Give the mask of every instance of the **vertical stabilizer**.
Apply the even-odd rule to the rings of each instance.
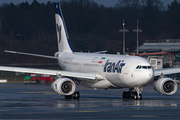
[[[55,16],[56,23],[57,39],[59,52],[74,52],[74,51],[70,43],[68,34],[66,28],[65,22],[63,16],[61,8],[59,3],[55,3],[55,7],[56,11]]]

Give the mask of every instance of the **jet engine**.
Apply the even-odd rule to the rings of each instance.
[[[177,84],[173,79],[169,78],[162,78],[158,80],[154,83],[154,89],[159,93],[163,95],[173,95],[177,90]]]
[[[51,85],[51,87],[54,91],[60,95],[68,96],[73,94],[75,92],[76,86],[74,82],[70,79],[66,78],[62,78],[55,80]]]

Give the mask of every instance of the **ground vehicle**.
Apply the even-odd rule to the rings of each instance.
[[[30,84],[31,78],[31,76],[26,76],[24,79],[24,84],[27,85],[25,84]]]
[[[54,80],[51,76],[26,76],[24,79],[24,84],[35,84],[33,85],[38,84],[50,84],[55,81]]]
[[[34,84],[50,84],[55,81],[54,80],[51,76],[50,76],[32,76],[31,79],[31,83]]]

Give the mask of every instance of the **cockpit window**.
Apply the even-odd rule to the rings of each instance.
[[[139,65],[135,68],[138,69],[139,69],[140,66]]]
[[[153,67],[149,66],[143,66],[139,65],[135,68],[138,69],[151,69]]]
[[[148,69],[151,69],[153,67],[149,66],[148,65]]]
[[[139,65],[135,68],[137,69],[141,69],[141,66]]]
[[[142,66],[142,69],[147,69],[147,66]]]

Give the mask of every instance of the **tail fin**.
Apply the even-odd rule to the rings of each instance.
[[[61,8],[59,3],[55,3],[55,7],[56,11],[55,15],[56,25],[57,36],[58,46],[59,52],[63,52],[61,51],[68,52],[74,52],[74,51],[70,43],[69,38],[66,27],[62,12]]]

